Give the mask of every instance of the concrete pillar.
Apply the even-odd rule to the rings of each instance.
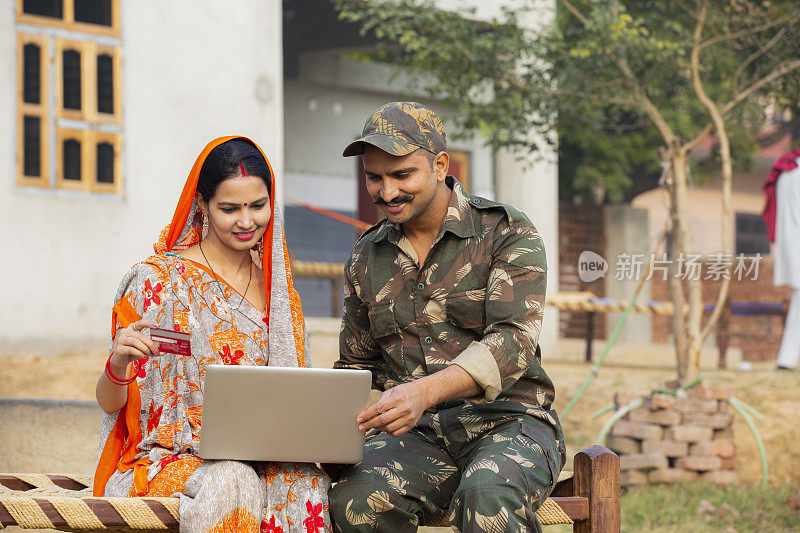
[[[555,153],[546,154],[540,158],[533,156],[525,156],[502,149],[495,155],[495,188],[497,201],[512,205],[525,213],[537,228],[544,241],[548,264],[547,293],[552,294],[558,291],[559,253],[558,255],[558,183],[557,162]],[[540,339],[544,358],[555,348],[559,321],[558,310],[552,307],[546,307]]]
[[[641,273],[643,275],[651,253],[648,228],[648,211],[627,205],[613,205],[604,207],[604,217],[605,247],[604,256],[609,265],[605,280],[605,293],[608,298],[628,299],[633,296],[641,276],[634,276],[634,279],[617,279],[618,263],[621,264],[620,254],[644,254],[638,258],[642,262]],[[649,314],[630,313],[618,337],[618,341],[646,344],[651,343],[652,320]],[[606,326],[606,334],[610,336],[622,313],[607,313]],[[650,282],[646,282],[636,302],[647,302],[650,298]]]

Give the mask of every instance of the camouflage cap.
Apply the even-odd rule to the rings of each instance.
[[[442,122],[432,110],[416,102],[391,102],[377,109],[366,122],[360,138],[350,143],[343,151],[343,157],[359,155],[364,152],[364,143],[370,144],[392,155],[403,156],[421,148],[435,154],[446,150],[446,136]]]

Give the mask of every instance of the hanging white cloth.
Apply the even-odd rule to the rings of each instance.
[[[776,202],[777,206],[775,244],[774,282],[776,286],[790,285],[795,290],[800,289],[800,246],[798,242],[800,238],[800,167],[793,170],[781,173],[776,185]]]

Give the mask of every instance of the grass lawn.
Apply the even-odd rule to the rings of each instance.
[[[624,489],[622,496],[622,531],[629,533],[668,533],[679,532],[702,533],[784,533],[800,531],[800,491],[786,487],[764,491],[759,488],[739,487],[720,489],[703,482],[689,482],[673,485],[654,485]],[[551,526],[544,528],[544,533],[572,533],[572,526]],[[426,533],[446,533],[450,528],[421,528]]]
[[[730,487],[726,489],[718,489],[707,483],[694,482],[675,485],[662,485],[632,488],[624,491],[622,501],[623,531],[647,531],[651,533],[678,531],[707,532],[787,532],[800,530],[800,503],[798,499],[798,491],[785,488],[763,490],[749,487]]]
[[[710,533],[755,532],[759,533],[796,532],[800,530],[800,493],[787,487],[764,491],[759,488],[732,487],[727,489],[719,489],[708,483],[690,482],[674,485],[659,485],[629,488],[622,492],[622,532],[668,533],[677,532]],[[572,531],[571,526],[544,527],[544,533],[566,533]]]

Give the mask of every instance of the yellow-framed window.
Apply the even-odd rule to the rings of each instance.
[[[90,168],[90,146],[86,138],[89,131],[77,129],[57,128],[56,133],[56,184],[58,188],[79,191],[90,191],[90,183],[86,175]]]
[[[121,124],[120,72],[121,68],[121,56],[119,47],[99,45],[90,41],[76,41],[57,38],[55,48],[56,59],[55,63],[58,119],[81,120],[94,123],[113,124]]]
[[[119,35],[119,0],[17,0],[18,44],[18,84],[17,185],[102,193],[122,193],[122,118],[121,51]]]
[[[69,190],[102,193],[119,193],[121,189],[121,134],[65,128],[58,128],[56,133],[57,151],[57,188]]]
[[[56,38],[55,43],[56,106],[57,112],[56,116],[60,119],[83,120],[88,120],[90,113],[92,88],[90,51],[92,43],[84,41],[75,41]]]
[[[99,132],[92,132],[93,136],[89,139],[92,158],[93,171],[90,175],[92,192],[98,192],[117,193],[121,192],[122,164],[121,152],[122,146],[122,139],[120,134]]]
[[[18,21],[39,26],[54,27],[108,36],[120,36],[120,0],[17,0],[16,12]]]
[[[92,68],[90,73],[90,77],[94,84],[94,89],[91,93],[93,97],[90,106],[90,120],[97,123],[106,123],[121,124],[122,111],[121,100],[121,55],[119,47],[94,45],[91,51]]]
[[[18,65],[17,69],[18,89],[18,121],[17,168],[18,184],[28,186],[49,187],[49,115],[48,94],[50,54],[49,41],[46,36],[37,35],[17,34]]]

